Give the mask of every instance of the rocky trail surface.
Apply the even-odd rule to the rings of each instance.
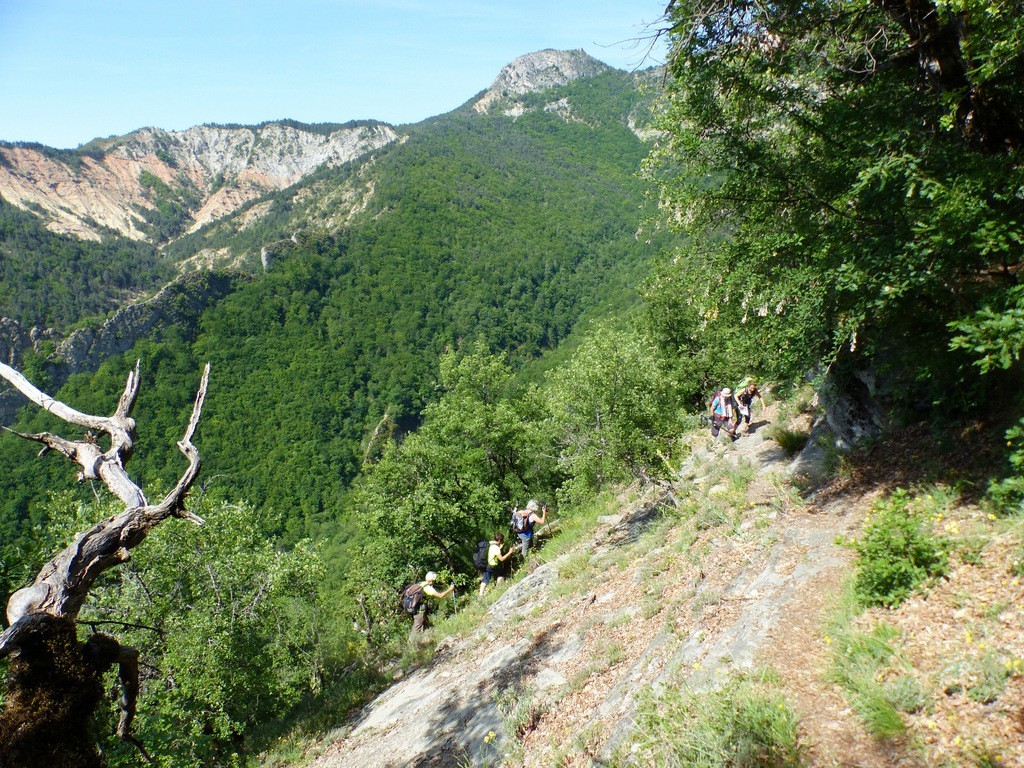
[[[778,672],[797,712],[811,765],[903,765],[866,734],[843,700],[822,678],[827,652],[821,627],[830,609],[830,598],[849,571],[853,553],[834,542],[858,529],[869,501],[857,495],[834,497],[819,504],[802,499],[791,487],[793,477],[809,470],[806,456],[793,461],[759,429],[729,446],[701,435],[672,489],[656,488],[619,499],[620,512],[599,518],[589,539],[556,556],[542,550],[529,573],[499,596],[475,632],[461,639],[442,638],[433,660],[397,682],[367,707],[352,727],[328,735],[309,755],[315,768],[480,765],[496,765],[511,754],[525,766],[603,765],[627,737],[643,693],[671,685],[711,691],[727,673],[769,666]]]
[[[372,701],[355,719],[307,746],[299,764],[319,768],[397,768],[401,766],[641,766],[636,724],[661,708],[660,694],[681,691],[713,701],[738,673],[750,672],[771,682],[796,717],[804,767],[821,768],[1024,768],[1024,525],[1017,516],[1003,519],[957,489],[984,488],[977,469],[993,462],[992,447],[964,435],[972,451],[951,451],[921,430],[909,429],[842,460],[842,470],[828,472],[824,419],[804,411],[789,419],[770,407],[762,421],[735,443],[712,441],[705,431],[689,436],[690,455],[671,484],[624,491],[583,533],[569,539],[570,524],[520,568],[522,577],[473,605],[481,620],[458,637],[427,636],[436,654]],[[941,578],[927,582],[898,607],[853,611],[845,599],[856,553],[838,542],[863,537],[865,524],[896,488],[911,489],[917,516],[947,547],[948,564]],[[856,694],[840,687],[835,675],[861,639],[880,633],[892,638],[890,656],[867,673],[879,690],[910,690],[913,700],[897,706],[899,727],[885,736],[875,729]],[[773,421],[812,438],[793,460],[765,433]],[[692,724],[672,721],[674,731]]]

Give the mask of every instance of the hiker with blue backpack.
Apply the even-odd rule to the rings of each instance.
[[[478,546],[477,553],[474,557],[474,563],[482,573],[479,596],[483,596],[487,585],[493,580],[499,583],[504,579],[505,568],[503,564],[513,555],[514,548],[510,546],[507,552],[501,552],[504,545],[504,535],[498,532],[493,539],[487,542],[482,541]],[[486,552],[482,549],[486,544]]]
[[[433,586],[438,576],[434,571],[428,571],[424,581],[411,584],[404,589],[402,595],[402,605],[406,612],[414,615],[413,624],[410,634],[410,641],[415,634],[423,632],[427,626],[428,607],[426,597],[437,599],[442,599],[454,590],[455,584],[451,585],[441,593]]]
[[[547,506],[541,506],[537,500],[531,499],[524,510],[514,509],[511,521],[512,530],[518,535],[522,554],[525,559],[531,545],[534,535],[534,529],[536,525],[542,525],[546,522]],[[539,509],[542,514],[537,514]]]

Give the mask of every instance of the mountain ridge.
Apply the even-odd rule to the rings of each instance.
[[[134,240],[153,239],[147,231],[147,214],[159,210],[162,204],[183,203],[182,197],[192,197],[178,235],[231,212],[269,191],[285,188],[322,165],[345,163],[398,139],[395,129],[382,123],[337,130],[325,136],[278,122],[254,129],[201,126],[177,132],[146,127],[121,138],[98,158],[88,154],[80,157],[77,168],[33,148],[0,145],[0,196],[13,204],[46,216],[51,231],[99,241],[102,227]]]
[[[131,239],[163,244],[233,213],[270,192],[283,190],[322,168],[347,164],[408,136],[408,131],[374,120],[308,125],[284,118],[252,126],[206,124],[175,132],[146,126],[123,136],[94,140],[75,150],[58,150],[30,143],[0,143],[0,198],[45,219],[48,230],[98,242],[112,232]],[[476,113],[487,113],[507,100],[601,74],[612,68],[580,50],[562,51],[547,49],[518,57],[502,69],[489,88],[469,102]]]

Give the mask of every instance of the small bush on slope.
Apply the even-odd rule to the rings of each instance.
[[[750,677],[734,677],[720,691],[703,694],[676,689],[648,698],[640,707],[632,743],[618,753],[612,764],[618,768],[640,765],[671,765],[683,768],[798,768],[803,765],[803,749],[797,735],[797,718],[782,696],[771,686],[771,675],[764,675],[761,680]]]
[[[852,544],[859,555],[855,580],[855,590],[858,600],[865,606],[885,605],[890,607],[900,603],[920,584],[928,578],[942,575],[946,570],[950,543],[926,530],[924,520],[913,505],[910,493],[899,488],[888,498],[876,503],[864,527],[863,536]]]

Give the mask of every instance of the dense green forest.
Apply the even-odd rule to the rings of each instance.
[[[636,172],[648,148],[624,125],[626,115],[642,98],[624,75],[614,73],[599,82],[566,87],[564,94],[585,93],[580,112],[593,122],[572,122],[539,110],[516,119],[459,113],[433,119],[375,160],[373,201],[359,222],[337,233],[324,233],[313,224],[293,242],[281,246],[269,271],[231,294],[191,324],[163,329],[128,353],[108,360],[97,374],[74,377],[59,394],[82,410],[101,412],[122,387],[122,376],[136,357],[142,360],[143,387],[137,417],[144,435],[165,435],[177,428],[200,363],[210,361],[215,371],[203,428],[203,453],[210,493],[226,499],[244,499],[274,511],[266,532],[293,542],[306,535],[348,539],[345,495],[365,456],[365,439],[386,415],[402,435],[417,423],[425,405],[438,397],[440,355],[478,340],[493,350],[506,350],[517,367],[565,340],[588,311],[619,311],[636,302],[635,285],[654,249],[636,236],[645,195]],[[6,531],[35,519],[46,488],[61,488],[59,462],[27,463],[23,445],[5,439],[3,513]],[[132,465],[141,478],[171,483],[177,471],[173,440],[143,440]],[[18,556],[4,556],[6,583],[17,583],[32,567]],[[30,432],[54,427],[45,415],[29,413],[19,427]],[[21,552],[18,534],[4,537],[8,552]]]
[[[534,106],[565,95],[579,111],[579,121],[537,108],[515,118],[458,111],[413,127],[408,140],[374,155],[371,207],[338,232],[307,225],[290,241],[307,203],[297,187],[272,196],[271,213],[231,245],[251,254],[261,241],[279,243],[270,270],[211,307],[191,326],[165,329],[95,373],[71,379],[59,395],[82,411],[108,411],[134,358],[142,359],[143,390],[136,413],[142,438],[132,468],[151,483],[171,483],[179,469],[172,451],[200,365],[212,362],[212,383],[197,443],[205,460],[200,504],[226,521],[205,545],[230,563],[241,556],[230,540],[245,542],[278,579],[268,605],[289,619],[276,628],[255,606],[246,627],[214,627],[226,641],[218,652],[185,642],[179,654],[151,639],[137,642],[166,657],[166,674],[147,683],[153,697],[201,713],[201,736],[185,745],[172,740],[176,715],[167,709],[139,727],[143,739],[162,746],[181,765],[227,765],[268,737],[267,723],[307,697],[373,687],[377,659],[400,653],[396,589],[430,567],[460,586],[470,584],[472,541],[506,525],[509,506],[540,496],[568,517],[601,487],[635,478],[647,482],[671,473],[686,413],[718,383],[753,373],[786,384],[823,371],[840,384],[869,369],[894,423],[928,419],[936,440],[950,440],[958,424],[1007,435],[1009,463],[993,469],[991,495],[1007,514],[1020,509],[1023,426],[1017,427],[1024,299],[1016,283],[1021,254],[1023,9],[985,3],[754,3],[671,2],[666,19],[673,52],[652,151],[621,120],[640,101],[616,72],[524,100]],[[19,585],[54,545],[55,519],[103,514],[86,496],[44,499],[67,470],[57,459],[39,460],[12,438],[0,442],[4,589]],[[239,707],[224,674],[198,674],[195,688],[180,688],[177,674],[238,664],[265,709]],[[144,599],[127,576],[96,600],[96,616],[111,616]],[[230,225],[221,222],[175,243],[173,253],[229,245]],[[248,677],[246,631],[261,637],[279,679]],[[189,594],[191,575],[140,562],[139,583],[162,579],[171,594]],[[161,534],[158,551],[176,559],[196,545],[170,530]],[[147,607],[147,625],[165,627],[184,603]],[[351,178],[356,167],[316,173],[309,189]],[[204,604],[187,639],[216,624],[217,606]],[[238,593],[264,595],[250,570],[238,567]],[[26,432],[58,427],[34,412],[18,425]],[[657,198],[658,211],[642,208],[646,190]],[[276,548],[245,538],[254,531]]]
[[[702,382],[717,368],[706,340],[715,339],[715,354],[784,378],[822,363],[838,369],[873,368],[883,372],[888,396],[917,417],[956,418],[973,409],[986,408],[1004,377],[978,377],[970,344],[950,344],[956,327],[982,308],[1005,309],[1021,257],[1021,123],[1022,83],[1019,5],[976,1],[907,3],[778,3],[767,7],[745,2],[710,3],[688,0],[671,3],[668,20],[678,46],[670,64],[669,92],[660,123],[665,137],[646,165],[664,206],[688,238],[647,284],[652,330]]]
[[[90,318],[103,317],[138,295],[159,287],[174,273],[171,262],[150,245],[112,236],[100,243],[58,235],[48,231],[37,216],[0,200],[0,316],[13,318],[28,326],[63,328]]]

